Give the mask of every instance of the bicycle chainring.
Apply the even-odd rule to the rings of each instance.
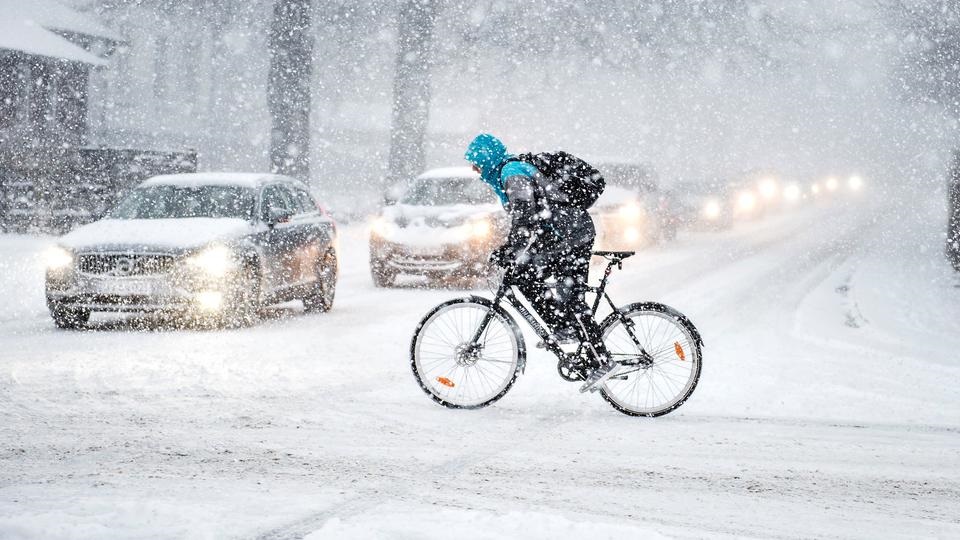
[[[581,359],[581,361],[564,359],[559,361],[557,367],[559,375],[565,380],[569,382],[576,382],[586,380],[589,369]]]

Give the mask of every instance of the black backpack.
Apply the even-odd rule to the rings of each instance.
[[[605,181],[601,173],[594,167],[585,161],[571,154],[561,151],[556,152],[528,153],[519,155],[516,160],[530,164],[537,168],[546,181],[543,186],[545,194],[548,200],[562,205],[584,209],[591,207],[602,193],[605,187]]]

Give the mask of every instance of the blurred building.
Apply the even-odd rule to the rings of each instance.
[[[107,59],[122,42],[121,37],[84,14],[52,0],[0,0],[0,82],[0,144],[4,149],[51,146],[58,147],[85,144],[87,132],[88,87],[91,70],[107,65]]]
[[[169,153],[97,147],[89,148],[91,75],[97,70],[105,69],[112,54],[126,42],[122,37],[87,14],[55,0],[0,0],[0,162],[0,229],[14,231],[67,229],[76,223],[88,221],[100,215],[124,188],[150,173],[177,170],[196,170],[196,154]]]
[[[122,41],[119,36],[93,19],[69,7],[51,0],[0,0],[0,104],[0,219],[5,229],[22,230],[36,227],[48,219],[63,184],[76,162],[76,150],[87,142],[88,87],[91,71],[107,65],[106,59]]]

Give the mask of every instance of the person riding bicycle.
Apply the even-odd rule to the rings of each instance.
[[[505,243],[493,251],[490,261],[500,266],[514,268],[515,285],[550,327],[557,343],[585,342],[592,346],[598,364],[588,375],[580,391],[595,390],[611,375],[617,365],[603,344],[599,327],[584,298],[592,249],[596,233],[593,221],[586,209],[573,206],[558,205],[547,200],[542,187],[546,179],[534,165],[517,159],[498,138],[490,134],[479,134],[468,146],[465,157],[497,195],[511,219],[511,228]]]

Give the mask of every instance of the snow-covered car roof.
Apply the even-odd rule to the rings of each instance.
[[[640,201],[640,195],[635,191],[619,186],[606,186],[603,192],[595,203],[594,208],[600,209],[601,208],[618,207],[624,204]]]
[[[267,183],[278,181],[289,183],[300,184],[299,181],[286,176],[262,173],[248,173],[221,172],[217,173],[187,173],[155,176],[143,182],[140,186],[172,185],[193,187],[210,185],[235,186],[255,189]]]
[[[433,179],[456,178],[476,178],[480,175],[473,171],[471,167],[465,166],[461,166],[457,167],[447,167],[430,169],[417,177],[419,179]]]

